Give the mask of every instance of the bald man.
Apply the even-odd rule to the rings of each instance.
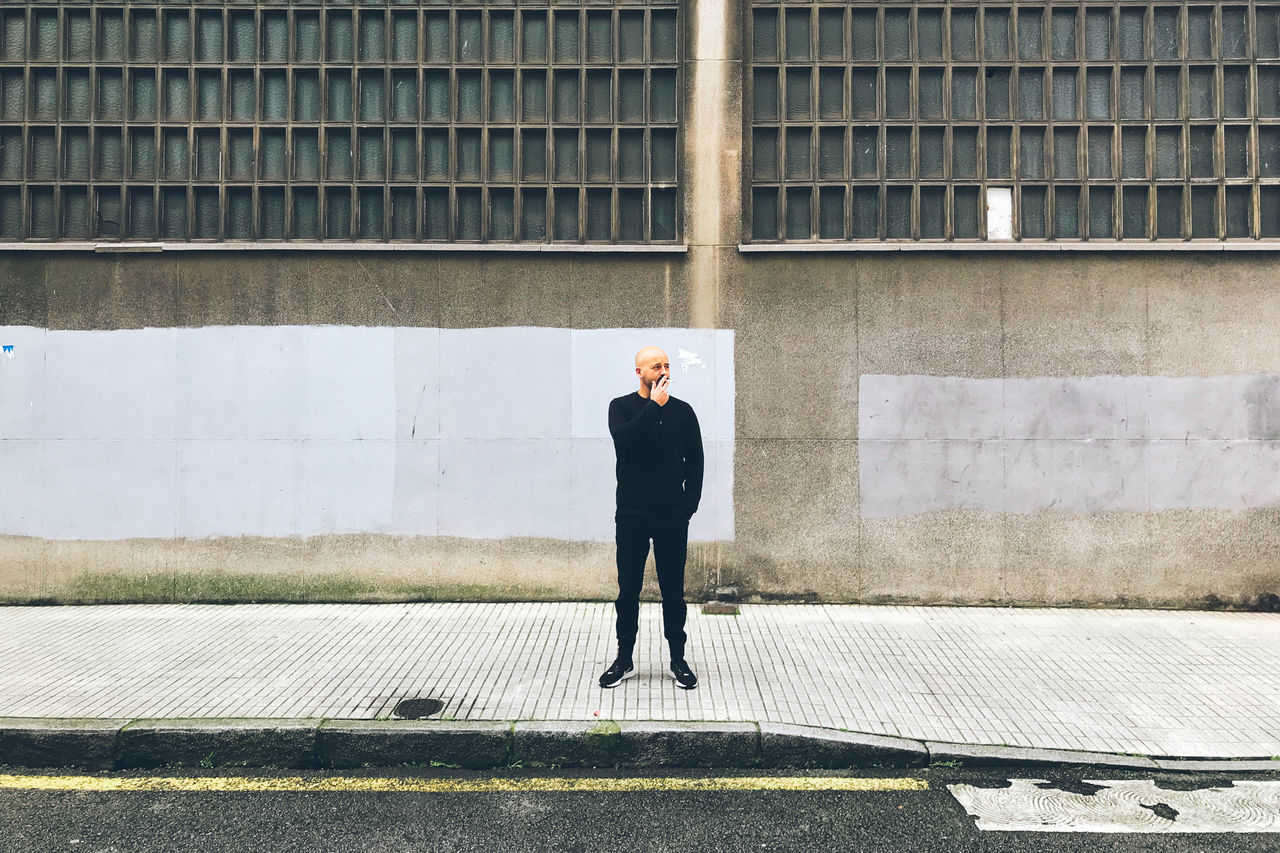
[[[685,661],[685,623],[684,578],[689,520],[698,507],[702,488],[704,461],[699,425],[692,407],[668,393],[671,378],[669,358],[661,348],[650,346],[637,352],[634,369],[639,380],[639,390],[610,401],[609,426],[615,444],[617,485],[616,534],[619,594],[615,602],[618,656],[600,678],[601,687],[610,688],[635,675],[633,652],[638,629],[639,598],[651,540],[662,601],[664,632],[670,651],[670,673],[680,688],[696,688],[697,678]]]

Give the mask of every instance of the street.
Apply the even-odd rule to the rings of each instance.
[[[485,773],[450,770],[367,770],[340,774],[279,772],[262,770],[79,774],[75,771],[16,771],[0,776],[0,847],[7,853],[58,851],[397,851],[649,850],[1062,851],[1280,851],[1277,774],[1236,774],[1235,778],[1189,775],[1154,776],[1093,769],[1009,771],[942,767],[927,770],[813,773],[798,771],[566,771],[527,769]],[[1091,827],[1116,817],[1103,806],[1108,788],[1098,780],[1112,780],[1117,788],[1154,786],[1161,802],[1135,806],[1146,832],[1004,831],[980,830],[952,791],[1014,792],[1020,787],[1039,791],[1036,808],[1054,810],[1053,801],[1084,803]],[[1270,832],[1200,832],[1177,821],[1192,819],[1186,802],[1207,797],[1204,813],[1240,829],[1270,825]],[[1215,805],[1224,796],[1261,790],[1261,806],[1236,815]],[[1005,819],[1037,819],[1018,803]]]

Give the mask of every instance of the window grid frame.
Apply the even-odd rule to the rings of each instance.
[[[45,6],[29,2],[0,11],[0,35],[8,38],[7,18],[21,20],[21,54],[0,42],[0,76],[20,74],[23,103],[16,118],[0,107],[0,138],[16,130],[23,144],[15,176],[0,158],[0,196],[20,200],[19,240],[35,242],[72,240],[291,241],[575,244],[680,246],[682,239],[682,147],[684,26],[678,3],[667,0],[610,0],[587,2],[363,2],[345,3],[293,2],[81,3],[63,1]],[[544,74],[548,116],[533,125],[523,120],[520,79],[527,74]],[[523,129],[543,130],[546,162],[542,181],[526,182],[521,171]],[[577,179],[557,180],[552,160],[557,130],[577,132]],[[480,114],[467,123],[456,120],[459,74],[478,74],[481,82]],[[545,18],[545,57],[535,65],[522,61],[522,23],[526,15]],[[488,155],[491,131],[511,134],[511,178],[491,183]],[[479,135],[483,172],[473,180],[460,179],[456,145],[460,132]],[[567,72],[577,81],[577,119],[563,122],[554,116],[554,79]],[[448,174],[446,180],[427,180],[426,140],[440,130],[448,134]],[[489,121],[493,71],[513,80],[511,115],[504,124]],[[623,123],[619,110],[621,74],[640,72],[642,114]],[[440,123],[428,119],[427,79],[442,70],[448,75],[448,117]],[[593,121],[585,113],[587,80],[602,72],[608,75],[607,120]],[[480,197],[480,238],[459,237],[458,190]],[[541,239],[522,234],[524,194],[541,190],[546,205]],[[479,19],[482,39],[478,61],[463,60],[457,42],[459,17]],[[577,59],[557,59],[554,21],[563,14],[577,20]],[[491,239],[491,191],[511,193],[510,237]],[[609,178],[587,175],[586,144],[600,132],[608,133]],[[442,240],[428,237],[427,193],[446,192],[448,231]],[[368,130],[380,132],[380,178],[360,175],[360,138]],[[393,86],[407,72],[416,85],[414,119],[396,118]],[[72,177],[66,171],[66,133],[88,138],[88,168]],[[263,216],[264,193],[283,193],[283,235],[266,237]],[[219,118],[210,121],[200,115],[201,72],[218,75]],[[52,131],[55,168],[48,176],[35,174],[31,140]],[[68,119],[67,74],[87,75],[87,113]],[[319,88],[315,118],[297,119],[298,78],[315,77]],[[490,25],[496,15],[510,21],[510,58],[491,60]],[[332,120],[329,79],[334,73],[349,80],[350,115]],[[236,118],[233,112],[233,83],[241,74],[252,76],[253,115]],[[608,57],[587,57],[588,20],[603,21],[608,16]],[[35,76],[53,74],[56,114],[37,117]],[[185,178],[172,175],[164,146],[171,134],[186,133]],[[644,49],[638,58],[623,55],[622,15],[641,22]],[[430,55],[428,21],[442,15],[448,20],[449,57]],[[297,190],[315,193],[315,234],[298,234]],[[38,19],[51,13],[57,22],[53,56],[35,56]],[[558,236],[556,204],[566,191],[577,200],[574,235]],[[132,74],[150,74],[155,116],[139,116]],[[70,235],[64,194],[85,196],[84,237]],[[314,176],[299,178],[296,148],[299,136],[316,139]],[[330,25],[342,15],[349,21],[349,55],[332,59]],[[621,175],[620,131],[638,143],[640,174]],[[397,177],[393,143],[412,136],[413,179]],[[350,136],[350,171],[337,178],[328,139]],[[346,191],[346,234],[335,238],[329,231],[334,191]],[[247,235],[233,232],[229,198],[248,198],[251,219]],[[69,33],[73,15],[88,19],[89,53],[74,55]],[[252,53],[247,57],[234,56],[233,19],[251,22]],[[412,193],[412,236],[396,237],[395,203]],[[588,205],[608,196],[607,236],[588,230]],[[217,138],[217,178],[199,174],[201,140]],[[622,199],[640,198],[639,233],[624,239]],[[283,55],[269,60],[265,45],[268,18],[285,27]],[[235,174],[232,139],[248,135],[252,173]],[[266,118],[268,76],[284,81],[282,115]],[[278,173],[266,174],[262,151],[264,138],[284,140]],[[375,119],[362,115],[363,83],[376,78],[382,83]],[[180,216],[186,236],[167,233],[169,205],[179,187],[186,192]],[[217,21],[217,56],[202,56],[199,35],[205,17]],[[412,20],[413,56],[396,56],[396,22]],[[170,114],[166,89],[171,78],[186,92],[186,118]],[[201,199],[215,195],[218,214],[216,230],[203,229],[197,220]],[[118,109],[103,115],[101,78],[118,79]],[[380,19],[380,50],[363,56],[365,21]],[[34,210],[30,201],[52,193],[52,238]],[[301,54],[298,21],[316,26],[315,56]],[[119,175],[98,168],[103,137],[118,153]],[[144,233],[132,233],[129,220],[140,204],[150,206],[150,225]],[[655,119],[654,72],[662,76],[668,113]],[[138,21],[148,22],[155,49],[138,55]],[[663,53],[655,62],[654,13],[665,21]],[[130,167],[150,142],[150,170],[136,175]],[[361,190],[380,190],[380,204],[362,210]],[[103,19],[117,24],[118,41],[105,48]],[[381,236],[365,233],[364,213],[381,219]],[[171,31],[186,41],[176,58],[167,54]],[[663,234],[651,213],[655,197],[664,203]],[[116,228],[102,229],[103,211],[120,211]],[[661,173],[656,173],[653,147],[658,136],[663,142]]]
[[[1261,174],[1260,129],[1280,126],[1280,117],[1259,115],[1259,68],[1280,68],[1280,57],[1258,55],[1257,9],[1267,3],[1178,0],[1115,4],[1091,0],[1067,6],[1039,0],[1009,0],[997,7],[975,2],[906,3],[886,0],[850,7],[820,1],[752,0],[744,17],[748,72],[744,76],[743,243],[764,245],[804,242],[985,242],[987,230],[983,193],[994,187],[1012,188],[1014,239],[1122,243],[1136,239],[1123,236],[1123,189],[1146,186],[1145,241],[1258,240],[1280,235],[1262,234],[1262,192],[1280,183]],[[920,128],[944,128],[942,178],[925,178],[915,174]],[[1197,65],[1213,68],[1215,117],[1209,119],[1190,116],[1189,70]],[[943,234],[939,237],[921,237],[920,189],[938,182],[946,186]],[[820,173],[818,141],[823,126],[845,130],[841,180],[824,179]],[[1179,178],[1154,178],[1156,131],[1170,126],[1179,130]],[[808,178],[788,178],[784,137],[789,128],[811,128]],[[1111,178],[1089,178],[1087,127],[1111,129]],[[842,235],[822,237],[818,196],[822,186],[845,189]],[[1085,68],[1109,69],[1110,120],[1089,119]],[[1191,129],[1207,126],[1214,127],[1213,178],[1191,178]],[[1144,128],[1146,138],[1143,157],[1146,179],[1121,177],[1123,127]],[[1158,237],[1157,191],[1169,187],[1179,187],[1183,195],[1178,237]],[[1244,56],[1225,58],[1221,49],[1223,8],[1246,9]],[[978,188],[978,237],[956,237],[954,190]],[[1144,118],[1121,118],[1121,68],[1142,68]],[[1179,68],[1177,118],[1158,117],[1155,93],[1156,68]],[[975,178],[954,177],[954,129],[977,127]],[[910,186],[909,236],[887,236],[886,224],[889,188]],[[1188,7],[1212,10],[1210,60],[1191,58]],[[876,237],[856,236],[853,193],[871,186],[878,190]],[[910,132],[912,170],[906,178],[889,177],[887,132],[906,129]],[[877,129],[876,176],[861,178],[853,167],[854,133],[863,128]],[[1247,177],[1226,174],[1225,128],[1248,128]],[[1054,70],[1074,70],[1075,118],[1057,119],[1052,109]],[[1024,237],[1021,187],[1044,191],[1044,237]],[[1020,153],[1022,128],[1042,128],[1042,178],[1023,177]],[[940,118],[921,118],[918,97],[920,70],[942,72]],[[808,69],[808,116],[792,121],[787,113],[788,68]],[[1055,178],[1054,130],[1076,129],[1075,178]],[[886,11],[906,13],[909,24],[907,59],[886,58]],[[853,73],[873,71],[876,85],[875,116],[861,123],[854,111]],[[976,75],[973,119],[953,117],[955,70],[972,68]],[[1108,14],[1109,58],[1087,59],[1085,35],[1089,12]],[[1247,67],[1245,116],[1227,116],[1224,68]],[[820,81],[822,68],[843,68],[840,117],[822,116]],[[1040,71],[1040,118],[1021,117],[1018,77],[1022,67]],[[987,119],[988,68],[1008,73],[1008,118]],[[875,16],[874,58],[855,58],[850,10]],[[810,186],[807,238],[789,235],[788,189]],[[888,72],[906,70],[912,95],[906,117],[888,117]],[[1009,178],[988,175],[988,142],[992,128],[1010,135]],[[951,20],[958,9],[974,16],[973,58],[954,58]],[[1177,58],[1157,57],[1156,10],[1175,10],[1177,31]],[[1111,236],[1091,235],[1089,197],[1093,188],[1111,192]],[[1075,187],[1077,235],[1066,237],[1056,234],[1057,188]],[[1121,14],[1141,9],[1142,35],[1140,59],[1121,56]],[[1006,12],[1007,56],[998,60],[987,57],[985,15]],[[1242,187],[1250,189],[1247,237],[1232,233],[1227,211],[1229,191]],[[1193,190],[1214,187],[1213,235],[1194,233]],[[1074,59],[1054,58],[1053,13],[1073,13]],[[761,189],[777,190],[773,237],[757,235],[754,196]],[[919,12],[938,14],[940,47],[937,58],[919,56]],[[808,11],[808,42],[803,56],[789,59],[787,15]],[[1019,20],[1024,12],[1038,13],[1039,57],[1020,58]],[[759,69],[776,73],[772,117],[756,118],[756,80]],[[822,56],[821,14],[841,11],[840,56]],[[773,13],[773,48],[765,58],[756,57],[756,16]],[[755,131],[777,131],[772,168],[757,169]]]

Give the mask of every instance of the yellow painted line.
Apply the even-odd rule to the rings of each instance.
[[[672,791],[920,791],[929,789],[926,780],[911,778],[802,777],[724,777],[702,778],[661,777],[621,778],[523,778],[439,779],[384,777],[134,777],[0,775],[0,790],[27,790],[105,792],[410,792],[445,793],[498,792],[599,792]]]

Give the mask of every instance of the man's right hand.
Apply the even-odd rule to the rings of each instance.
[[[669,391],[668,389],[669,377],[663,376],[652,386],[650,398],[660,406],[665,406],[669,398]]]

